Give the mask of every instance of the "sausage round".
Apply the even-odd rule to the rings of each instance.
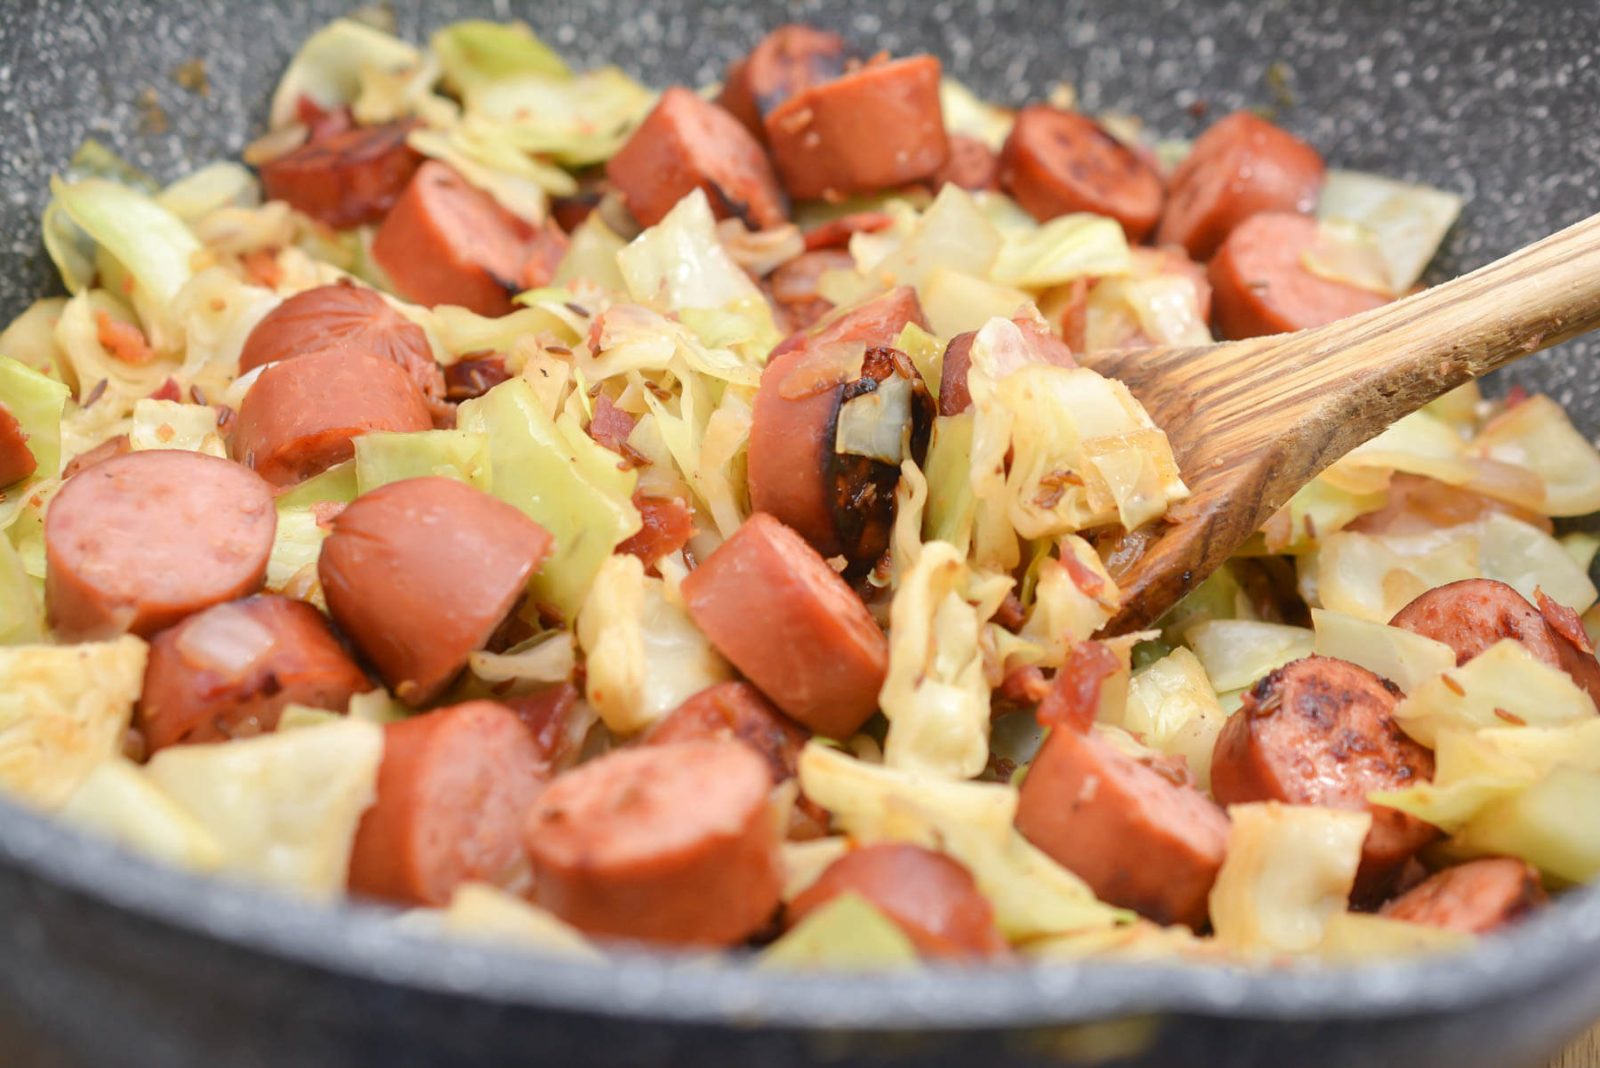
[[[852,54],[843,38],[836,34],[803,24],[789,24],[775,29],[762,39],[748,55],[730,66],[717,102],[759,139],[766,137],[762,118],[788,98],[807,88],[836,78],[843,74]]]
[[[1467,662],[1500,640],[1515,639],[1539,661],[1563,671],[1600,706],[1600,663],[1592,652],[1577,645],[1559,629],[1552,627],[1544,615],[1510,585],[1492,579],[1470,579],[1450,583],[1425,592],[1399,611],[1389,624],[1446,644],[1456,652],[1458,666]]]
[[[682,593],[691,617],[721,653],[783,711],[818,734],[841,739],[854,733],[877,708],[877,695],[887,673],[887,640],[860,599],[805,539],[768,514],[756,513],[682,581]]]
[[[804,233],[804,244],[807,252],[833,249],[846,250],[852,237],[857,232],[875,233],[889,228],[893,223],[892,217],[881,211],[869,210],[849,213],[818,224]]]
[[[259,167],[262,184],[268,199],[287,201],[290,206],[330,226],[341,229],[378,221],[389,211],[422,162],[422,156],[409,146],[406,139],[413,125],[407,121],[342,130],[314,140]]]
[[[37,462],[27,444],[27,436],[17,419],[4,402],[0,402],[0,487],[4,487],[29,476],[37,469]]]
[[[1132,909],[1160,924],[1182,923],[1197,929],[1207,921],[1209,892],[1224,858],[1229,827],[1226,816],[1197,790],[1167,774],[1165,769],[1142,764],[1091,731],[1086,733],[1064,726],[1051,730],[1021,784],[1015,825],[1028,840],[1084,880],[1101,900]]]
[[[804,331],[814,326],[836,306],[819,293],[820,278],[825,272],[836,270],[854,270],[854,261],[849,252],[838,248],[825,248],[803,253],[776,268],[767,281],[767,288],[773,299],[787,316],[793,328]]]
[[[1166,208],[1157,233],[1157,244],[1181,244],[1195,259],[1207,260],[1234,228],[1254,214],[1266,212],[1310,213],[1315,207],[1325,174],[1324,162],[1315,149],[1276,126],[1249,112],[1237,112],[1218,122],[1197,139],[1191,151],[1172,176]]]
[[[1216,325],[1224,338],[1235,340],[1284,333],[1329,323],[1387,303],[1387,298],[1374,292],[1320,277],[1305,267],[1302,257],[1314,242],[1318,223],[1308,216],[1264,212],[1251,217],[1234,228],[1207,266],[1207,277],[1214,294]]]
[[[109,458],[68,479],[45,512],[46,604],[55,635],[63,641],[99,640],[127,632],[147,637],[202,609],[255,592],[263,583],[276,527],[271,488],[257,475],[241,466],[216,457],[179,450],[149,450]]]
[[[1536,869],[1520,859],[1503,856],[1470,861],[1441,871],[1382,907],[1381,915],[1392,919],[1473,934],[1484,934],[1514,922],[1548,901]]]
[[[1041,222],[1076,211],[1112,217],[1123,227],[1130,242],[1138,242],[1155,227],[1161,215],[1163,196],[1162,181],[1150,163],[1087,116],[1037,103],[1020,110],[999,157],[999,183],[1021,206]]]
[[[63,478],[71,478],[84,470],[114,457],[128,454],[131,450],[131,442],[128,434],[117,434],[90,449],[72,458],[63,471]]]
[[[787,208],[777,178],[760,143],[731,114],[687,88],[667,88],[652,111],[606,165],[606,173],[641,226],[654,226],[683,198],[698,188],[704,190],[716,218],[738,217],[752,230],[773,228],[786,222]]]
[[[1000,186],[1000,158],[982,141],[968,135],[951,133],[947,135],[949,148],[947,161],[932,178],[931,183],[935,191],[947,183],[955,184],[970,191],[999,190]]]
[[[246,339],[238,362],[241,374],[263,365],[328,350],[353,351],[386,359],[405,370],[430,403],[445,399],[445,379],[424,331],[393,308],[376,291],[345,283],[318,286],[291,296],[261,320]]]
[[[928,422],[925,395],[905,360],[896,360],[892,345],[908,321],[922,323],[922,312],[913,290],[902,286],[841,315],[808,334],[796,335],[775,348],[763,373],[754,404],[748,452],[748,480],[753,510],[769,513],[795,529],[825,556],[844,555],[854,564],[871,564],[887,547],[894,514],[894,488],[899,476],[899,466],[868,457],[840,454],[835,447],[840,410],[848,399],[870,392],[897,373],[914,379],[912,451],[925,447]],[[862,344],[869,350],[859,377],[847,382],[829,371],[839,352]]]
[[[781,899],[776,826],[768,799],[772,784],[766,763],[746,746],[730,741],[696,741],[613,751],[556,777],[535,803],[525,825],[525,841],[532,864],[535,901],[559,917],[591,934],[656,943],[717,946],[737,944],[767,924]]]
[[[851,850],[827,867],[817,879],[788,905],[786,924],[792,928],[816,910],[846,892],[860,895],[899,927],[923,955],[933,957],[952,958],[1003,955],[1008,947],[995,922],[992,905],[979,890],[967,868],[944,854],[908,843],[879,843]]]
[[[342,712],[351,697],[373,686],[332,632],[324,616],[310,604],[273,594],[262,594],[216,605],[191,616],[152,638],[136,720],[152,752],[173,744],[222,741],[274,731],[283,708],[290,703]]]
[[[484,316],[502,316],[515,309],[511,298],[525,289],[534,233],[531,227],[499,205],[490,195],[471,185],[446,164],[431,160],[420,167],[376,233],[371,254],[403,298],[426,305],[458,305]]]
[[[522,831],[527,814],[545,784],[542,757],[529,731],[510,710],[492,701],[477,700],[432,711],[384,726],[384,752],[378,773],[375,802],[362,815],[352,847],[348,880],[350,891],[414,905],[443,906],[462,882],[479,881],[505,885],[523,864]]]
[[[551,535],[517,509],[468,485],[440,476],[390,482],[357,498],[334,519],[318,560],[318,573],[331,615],[375,667],[396,698],[414,707],[430,702],[461,671],[470,653],[483,647],[522,596],[527,582],[549,550]]]
[[[262,372],[246,395],[236,419],[230,448],[234,458],[277,487],[294,484],[354,456],[353,438],[371,431],[411,432],[429,429],[433,424],[423,395],[407,372],[391,361],[359,351],[331,349],[273,365]]]
[[[1439,836],[1436,828],[1408,814],[1366,801],[1372,791],[1398,789],[1433,777],[1433,754],[1405,735],[1392,716],[1400,692],[1391,684],[1356,664],[1316,655],[1290,663],[1262,678],[1244,697],[1240,709],[1227,720],[1215,743],[1211,776],[1212,792],[1219,804],[1271,801],[1370,811],[1374,822],[1365,842],[1356,885],[1360,897],[1380,889],[1412,855]]]
[[[796,199],[838,199],[854,193],[867,193],[933,177],[948,159],[948,144],[939,96],[940,64],[935,57],[924,55],[867,65],[831,81],[807,87],[776,107],[765,117],[765,129],[776,167],[789,194]]]

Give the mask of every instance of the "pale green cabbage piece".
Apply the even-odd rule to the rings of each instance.
[[[758,288],[719,242],[709,203],[703,190],[698,189],[683,199],[656,225],[647,229],[616,255],[620,271],[634,300],[667,312],[689,308],[724,309],[756,299],[766,306]]]
[[[17,520],[32,488],[58,475],[62,467],[61,428],[63,414],[69,394],[67,386],[12,359],[0,357],[0,401],[17,421],[26,437],[26,445],[37,465],[34,473],[13,486],[5,487],[4,499],[0,499],[0,532],[6,529]]]
[[[470,91],[480,84],[523,74],[540,75],[553,78],[571,77],[569,69],[556,52],[540,40],[527,25],[520,22],[505,23],[474,19],[450,23],[433,34],[429,44],[448,82],[461,91]]]
[[[522,151],[548,155],[563,164],[578,167],[603,162],[616,152],[655,103],[656,95],[616,67],[608,66],[573,76],[522,74],[478,82],[465,91],[466,114],[480,115],[504,124],[508,140]]]
[[[492,492],[492,470],[490,462],[490,443],[487,435],[457,429],[420,431],[403,433],[371,432],[354,438],[357,493],[363,494],[388,483],[413,478],[436,476],[452,478],[487,492]]]
[[[365,70],[392,71],[421,66],[422,53],[410,44],[361,22],[341,17],[306,39],[281,78],[271,103],[268,124],[275,129],[298,121],[298,102],[303,95],[325,110],[354,103],[362,89]]]
[[[1341,220],[1359,225],[1370,233],[1385,269],[1387,288],[1392,294],[1402,294],[1416,284],[1463,207],[1464,199],[1455,193],[1375,175],[1335,169],[1327,173],[1317,210],[1319,220]]]
[[[909,937],[891,920],[858,893],[845,892],[814,911],[759,954],[758,966],[766,968],[874,971],[913,966],[917,960],[917,952]]]
[[[132,850],[191,871],[213,871],[221,866],[224,859],[221,847],[209,831],[186,810],[154,784],[139,766],[121,758],[113,758],[97,764],[57,813],[67,823],[112,840]]]

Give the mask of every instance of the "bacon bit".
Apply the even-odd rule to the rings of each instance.
[[[609,397],[602,395],[597,397],[588,430],[594,440],[605,447],[620,454],[636,424],[636,418],[617,407]]]
[[[881,211],[867,211],[848,214],[813,227],[804,234],[804,246],[807,253],[827,249],[846,248],[852,235],[856,233],[875,233],[888,228],[892,223],[892,217]]]
[[[1100,574],[1083,562],[1071,548],[1063,546],[1060,555],[1060,561],[1073,585],[1085,596],[1104,604],[1103,597],[1106,591],[1106,580]]]
[[[617,546],[616,553],[634,555],[644,563],[646,570],[653,573],[659,560],[683,547],[695,532],[692,514],[680,499],[645,496],[635,493],[633,500],[641,515],[642,525],[641,530]]]
[[[1493,710],[1495,716],[1500,719],[1515,726],[1525,726],[1527,721],[1523,718],[1502,708],[1497,707]]]
[[[1097,717],[1103,683],[1121,669],[1121,661],[1109,647],[1097,641],[1085,641],[1077,644],[1069,652],[1065,663],[1057,672],[1051,689],[1041,702],[1036,715],[1039,723],[1051,726],[1064,726],[1081,732],[1088,730]]]
[[[1530,394],[1522,385],[1513,385],[1508,391],[1504,399],[1504,406],[1507,411],[1515,408],[1530,399]]]
[[[1559,634],[1584,653],[1593,654],[1595,649],[1583,625],[1581,618],[1572,608],[1554,601],[1540,588],[1536,587],[1535,594],[1538,607],[1547,624]]]
[[[550,774],[570,762],[568,758],[577,754],[569,752],[570,742],[567,736],[566,723],[580,696],[578,689],[569,681],[564,681],[522,697],[506,697],[501,699],[529,731],[539,752],[544,774]]]
[[[1016,632],[1024,623],[1026,618],[1023,606],[1015,591],[1009,591],[994,615],[993,621],[1008,631]]]
[[[102,378],[92,387],[81,403],[81,407],[86,409],[94,405],[104,394],[108,385],[108,380]]]
[[[97,339],[100,345],[116,359],[133,366],[142,366],[154,359],[154,353],[143,334],[137,326],[114,319],[104,310],[96,310]]]
[[[248,279],[257,284],[276,291],[284,280],[284,273],[277,259],[277,249],[256,249],[241,255],[241,264]]]
[[[628,443],[624,441],[619,448],[624,460],[618,464],[619,469],[628,470],[642,468],[651,466],[652,462],[649,457]]]
[[[1441,681],[1444,686],[1454,694],[1459,697],[1465,697],[1465,691],[1457,679],[1448,673],[1441,676]]]
[[[169,376],[158,388],[149,395],[149,399],[175,402],[181,400],[181,390],[176,380]]]
[[[321,529],[330,530],[334,521],[344,510],[347,506],[345,502],[337,501],[319,501],[312,504],[310,511],[314,519],[315,524]]]
[[[1033,706],[1044,700],[1051,690],[1051,685],[1041,669],[1035,665],[1027,665],[1013,670],[1005,675],[994,694],[1009,705],[1020,706]]]
[[[314,142],[326,139],[347,131],[355,126],[353,114],[348,107],[338,107],[330,110],[324,109],[308,96],[301,94],[296,103],[297,118],[308,129],[308,141]]]

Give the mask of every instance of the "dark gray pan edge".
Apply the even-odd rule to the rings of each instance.
[[[602,0],[586,4],[401,4],[401,30],[411,35],[463,12],[523,15],[578,65],[612,61],[654,82],[712,78],[766,26],[793,16],[831,25],[898,51],[932,48],[978,90],[1014,102],[1041,95],[1057,79],[1076,83],[1086,106],[1135,112],[1169,135],[1186,136],[1200,127],[1187,108],[1203,99],[1215,116],[1235,106],[1272,102],[1264,74],[1271,63],[1285,63],[1296,102],[1281,121],[1319,146],[1334,163],[1457,188],[1472,198],[1439,263],[1442,276],[1469,269],[1600,208],[1600,4],[1347,0],[1311,4],[1166,2],[1070,3],[707,4]],[[251,888],[185,877],[90,841],[7,804],[0,804],[0,861],[14,876],[126,910],[130,924],[141,917],[350,976],[496,1002],[640,1018],[858,1028],[956,1028],[1069,1022],[1159,1009],[1259,1019],[1357,1019],[1492,1007],[1598,967],[1600,893],[1583,892],[1468,958],[1335,971],[1260,974],[1207,968],[1103,964],[827,979],[772,975],[640,954],[603,969],[419,938],[396,929],[381,909],[301,906]],[[0,35],[0,214],[4,235],[0,314],[12,315],[51,282],[36,230],[48,178],[87,133],[108,141],[163,178],[236,151],[259,130],[266,96],[296,42],[347,4],[168,4],[138,0],[114,5],[7,3]],[[1600,398],[1589,343],[1525,363],[1503,378],[1552,393],[1592,436],[1600,427]],[[195,56],[206,58],[213,91],[202,99],[175,85],[170,69]],[[139,93],[153,88],[171,122],[166,135],[139,133]],[[26,916],[6,915],[12,936],[25,937]]]

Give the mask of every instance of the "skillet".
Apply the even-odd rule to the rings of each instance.
[[[0,1063],[21,1068],[410,1065],[947,1065],[1376,1066],[1498,1068],[1535,1065],[1600,1012],[1600,891],[1581,891],[1467,958],[1340,970],[1261,973],[1172,964],[936,969],[891,977],[798,977],[640,954],[601,967],[430,940],[395,926],[391,913],[368,906],[318,907],[162,869],[0,801]],[[1463,191],[1470,202],[1435,266],[1438,278],[1463,272],[1593,212],[1600,200],[1600,6],[1592,2],[1502,5],[1492,0],[1324,0],[1320,3],[1166,0],[1050,4],[1017,0],[695,4],[694,0],[396,3],[400,33],[419,40],[430,27],[467,14],[525,18],[578,68],[613,61],[653,84],[711,81],[770,25],[803,18],[899,53],[930,49],[983,95],[1014,103],[1042,96],[1058,79],[1075,83],[1085,109],[1131,111],[1174,137],[1240,105],[1277,105],[1278,119],[1338,164]],[[8,318],[53,284],[36,225],[48,182],[84,135],[95,135],[162,179],[237,151],[262,128],[270,89],[300,40],[350,5],[329,0],[286,4],[125,0],[117,4],[8,2],[0,32],[0,313]],[[1600,430],[1600,387],[1593,345],[1570,345],[1491,381],[1549,392],[1591,438]],[[211,91],[203,97],[173,81],[175,66],[204,57]],[[167,119],[164,132],[143,98],[149,90]]]

